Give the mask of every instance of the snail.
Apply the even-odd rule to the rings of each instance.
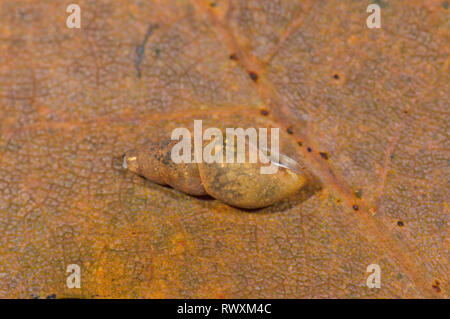
[[[262,162],[240,162],[234,163],[220,162],[205,162],[175,163],[171,156],[172,150],[178,141],[172,140],[154,143],[149,143],[127,152],[123,155],[123,167],[157,184],[168,185],[187,194],[197,196],[208,195],[231,206],[248,209],[255,209],[269,206],[299,191],[307,182],[306,176],[296,161],[280,153],[266,153],[267,161],[277,166],[276,173],[261,174]],[[213,146],[216,152],[225,150],[230,141],[219,139]],[[190,156],[195,156],[192,150]]]

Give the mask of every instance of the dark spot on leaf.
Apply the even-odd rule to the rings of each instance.
[[[395,156],[394,155],[390,155],[390,158],[393,159],[394,159]]]
[[[249,75],[252,80],[256,82],[257,82],[258,78],[258,76],[255,72],[251,71],[249,71]]]
[[[312,152],[312,149],[309,147],[307,147],[307,150],[308,152]]]
[[[333,77],[334,79],[338,80],[340,78],[338,74],[334,74]]]
[[[287,129],[287,133],[292,135],[293,133],[293,128],[292,127],[288,127]]]
[[[357,189],[356,191],[355,189],[355,196],[358,198],[362,198],[362,190],[361,189]]]
[[[323,159],[328,160],[328,158],[329,158],[327,153],[323,152],[319,152],[320,155]]]
[[[437,280],[436,279],[432,286],[432,288],[436,290],[436,292],[439,292],[437,293],[441,292],[440,284],[441,283]]]
[[[214,8],[215,6],[216,8],[217,4],[216,2],[212,2],[211,1],[210,6]]]
[[[237,53],[232,53],[231,55],[230,53],[229,59],[237,61],[238,59],[237,55],[235,54]]]
[[[138,78],[142,77],[141,76],[141,72],[140,65],[143,59],[147,42],[152,33],[153,33],[154,29],[158,28],[158,24],[150,24],[144,39],[142,43],[137,49],[137,58],[135,64],[136,69]]]
[[[270,113],[268,112],[270,111],[263,109],[261,110],[260,111],[261,115],[266,116]]]
[[[449,7],[449,5],[448,1],[444,1],[443,3],[443,7],[446,9],[450,8]]]
[[[373,2],[377,4],[382,8],[384,8],[389,6],[390,5],[386,2],[382,0],[376,0]]]
[[[408,111],[406,110],[403,111],[404,114],[408,114]]]
[[[299,141],[296,143],[300,146],[302,146],[303,145],[301,141]]]
[[[352,208],[356,211],[360,210],[359,209],[358,205],[353,205]]]
[[[404,224],[402,221],[398,221],[397,224],[400,228],[401,227],[405,225]]]

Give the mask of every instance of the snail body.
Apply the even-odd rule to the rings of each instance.
[[[123,167],[160,185],[168,185],[187,194],[196,196],[209,195],[229,205],[241,208],[252,209],[269,206],[295,193],[306,184],[306,176],[299,171],[290,169],[282,164],[274,174],[260,174],[261,162],[251,163],[247,162],[241,163],[208,163],[204,162],[196,163],[174,163],[171,157],[171,150],[177,141],[167,141],[158,143],[150,143],[125,153],[123,160]],[[225,147],[226,141],[218,147]]]

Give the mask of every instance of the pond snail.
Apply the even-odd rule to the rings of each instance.
[[[248,209],[254,209],[269,206],[297,192],[308,182],[300,166],[296,161],[284,155],[278,153],[275,160],[273,154],[266,151],[269,162],[278,166],[276,172],[272,174],[261,174],[260,169],[263,164],[259,160],[255,163],[248,162],[238,163],[215,162],[211,163],[202,162],[176,163],[171,158],[172,147],[179,141],[173,140],[163,142],[149,143],[125,153],[123,157],[123,167],[157,184],[168,185],[187,194],[198,196],[209,195],[231,206]],[[225,149],[227,145],[227,139],[216,145],[216,149]],[[195,156],[191,151],[191,157]]]

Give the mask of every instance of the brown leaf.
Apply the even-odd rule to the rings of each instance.
[[[163,298],[218,297],[231,298],[260,297],[314,298],[329,297],[448,297],[447,227],[448,116],[448,9],[439,1],[382,1],[382,29],[366,28],[366,4],[359,1],[215,1],[212,7],[208,1],[78,1],[82,14],[82,29],[66,28],[66,4],[59,1],[24,1],[3,2],[0,7],[0,263],[0,297],[126,297]],[[192,125],[193,119],[203,119],[206,123],[281,127],[289,151],[321,182],[269,208],[251,212],[238,210],[211,199],[197,198],[151,183],[120,169],[117,160],[126,150],[163,137],[175,127]],[[375,263],[381,266],[381,289],[369,289],[366,284],[366,266]],[[81,289],[68,289],[66,268],[70,263],[81,266]]]

